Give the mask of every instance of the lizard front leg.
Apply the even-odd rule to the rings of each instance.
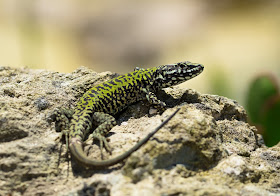
[[[165,109],[166,107],[166,103],[158,99],[157,96],[151,91],[147,89],[149,88],[142,88],[142,90],[145,94],[146,98],[150,104],[154,105],[155,108],[160,110],[161,111]]]
[[[48,121],[51,122],[55,122],[55,128],[57,132],[61,132],[61,133],[56,139],[56,141],[60,141],[65,135],[65,139],[67,150],[69,146],[68,143],[69,133],[69,129],[70,121],[74,113],[74,109],[61,107],[62,108],[56,108],[53,112],[48,118]]]

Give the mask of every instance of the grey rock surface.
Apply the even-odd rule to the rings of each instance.
[[[73,161],[69,160],[66,151],[66,147],[55,139],[61,134],[56,132],[54,124],[48,122],[48,117],[56,107],[74,107],[75,103],[82,94],[92,86],[116,76],[110,72],[98,73],[82,67],[69,74],[65,74],[43,70],[17,69],[0,66],[0,195],[114,195],[118,196],[131,195],[232,195],[280,195],[280,144],[270,148],[266,148],[260,135],[255,134],[256,128],[246,123],[246,111],[237,102],[221,96],[201,94],[191,89],[182,89],[178,87],[168,88],[158,93],[158,97],[166,102],[169,108],[161,114],[153,112],[146,101],[134,104],[117,116],[118,125],[114,127],[108,137],[113,148],[113,155],[105,154],[105,159],[114,157],[124,152],[151,131],[173,112],[177,107],[181,108],[178,114],[165,126],[143,147],[122,163],[102,170],[94,170],[81,167]],[[85,150],[92,159],[100,159],[100,151],[95,142],[85,146]]]

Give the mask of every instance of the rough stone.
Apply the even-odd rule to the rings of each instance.
[[[221,96],[202,94],[190,89],[182,89],[178,87],[167,88],[158,93],[158,97],[166,102],[169,108],[161,114],[152,111],[146,100],[135,104],[117,116],[118,125],[114,127],[108,137],[113,148],[113,155],[105,154],[105,159],[114,157],[124,152],[151,131],[172,113],[176,108],[180,107],[181,111],[145,145],[122,163],[102,170],[94,170],[75,166],[75,162],[68,159],[66,147],[55,140],[60,134],[55,131],[55,124],[49,123],[48,118],[54,109],[61,106],[73,108],[79,97],[92,86],[116,76],[110,72],[98,73],[82,67],[69,74],[65,74],[43,70],[17,69],[0,66],[0,195],[114,195],[118,196],[129,195],[274,195],[280,195],[280,144],[270,148],[266,147],[260,135],[255,134],[256,128],[248,124],[246,120],[246,111],[237,102]],[[100,152],[95,142],[91,145],[86,145],[85,150],[91,158],[100,159]]]

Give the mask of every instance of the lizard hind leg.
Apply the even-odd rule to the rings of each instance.
[[[98,140],[100,145],[101,157],[103,160],[103,147],[105,147],[106,151],[111,154],[112,150],[108,142],[105,137],[113,127],[117,124],[115,118],[112,116],[108,114],[101,112],[95,112],[92,116],[92,120],[96,125],[97,123],[97,128],[91,133],[86,141],[87,142],[90,140]]]

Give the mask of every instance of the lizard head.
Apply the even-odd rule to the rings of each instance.
[[[192,63],[188,61],[184,61],[186,62],[181,62],[174,64],[162,65],[158,67],[157,66],[156,77],[156,84],[160,84],[161,87],[164,88],[179,84],[197,76],[198,75],[203,71],[204,67],[202,64]]]

